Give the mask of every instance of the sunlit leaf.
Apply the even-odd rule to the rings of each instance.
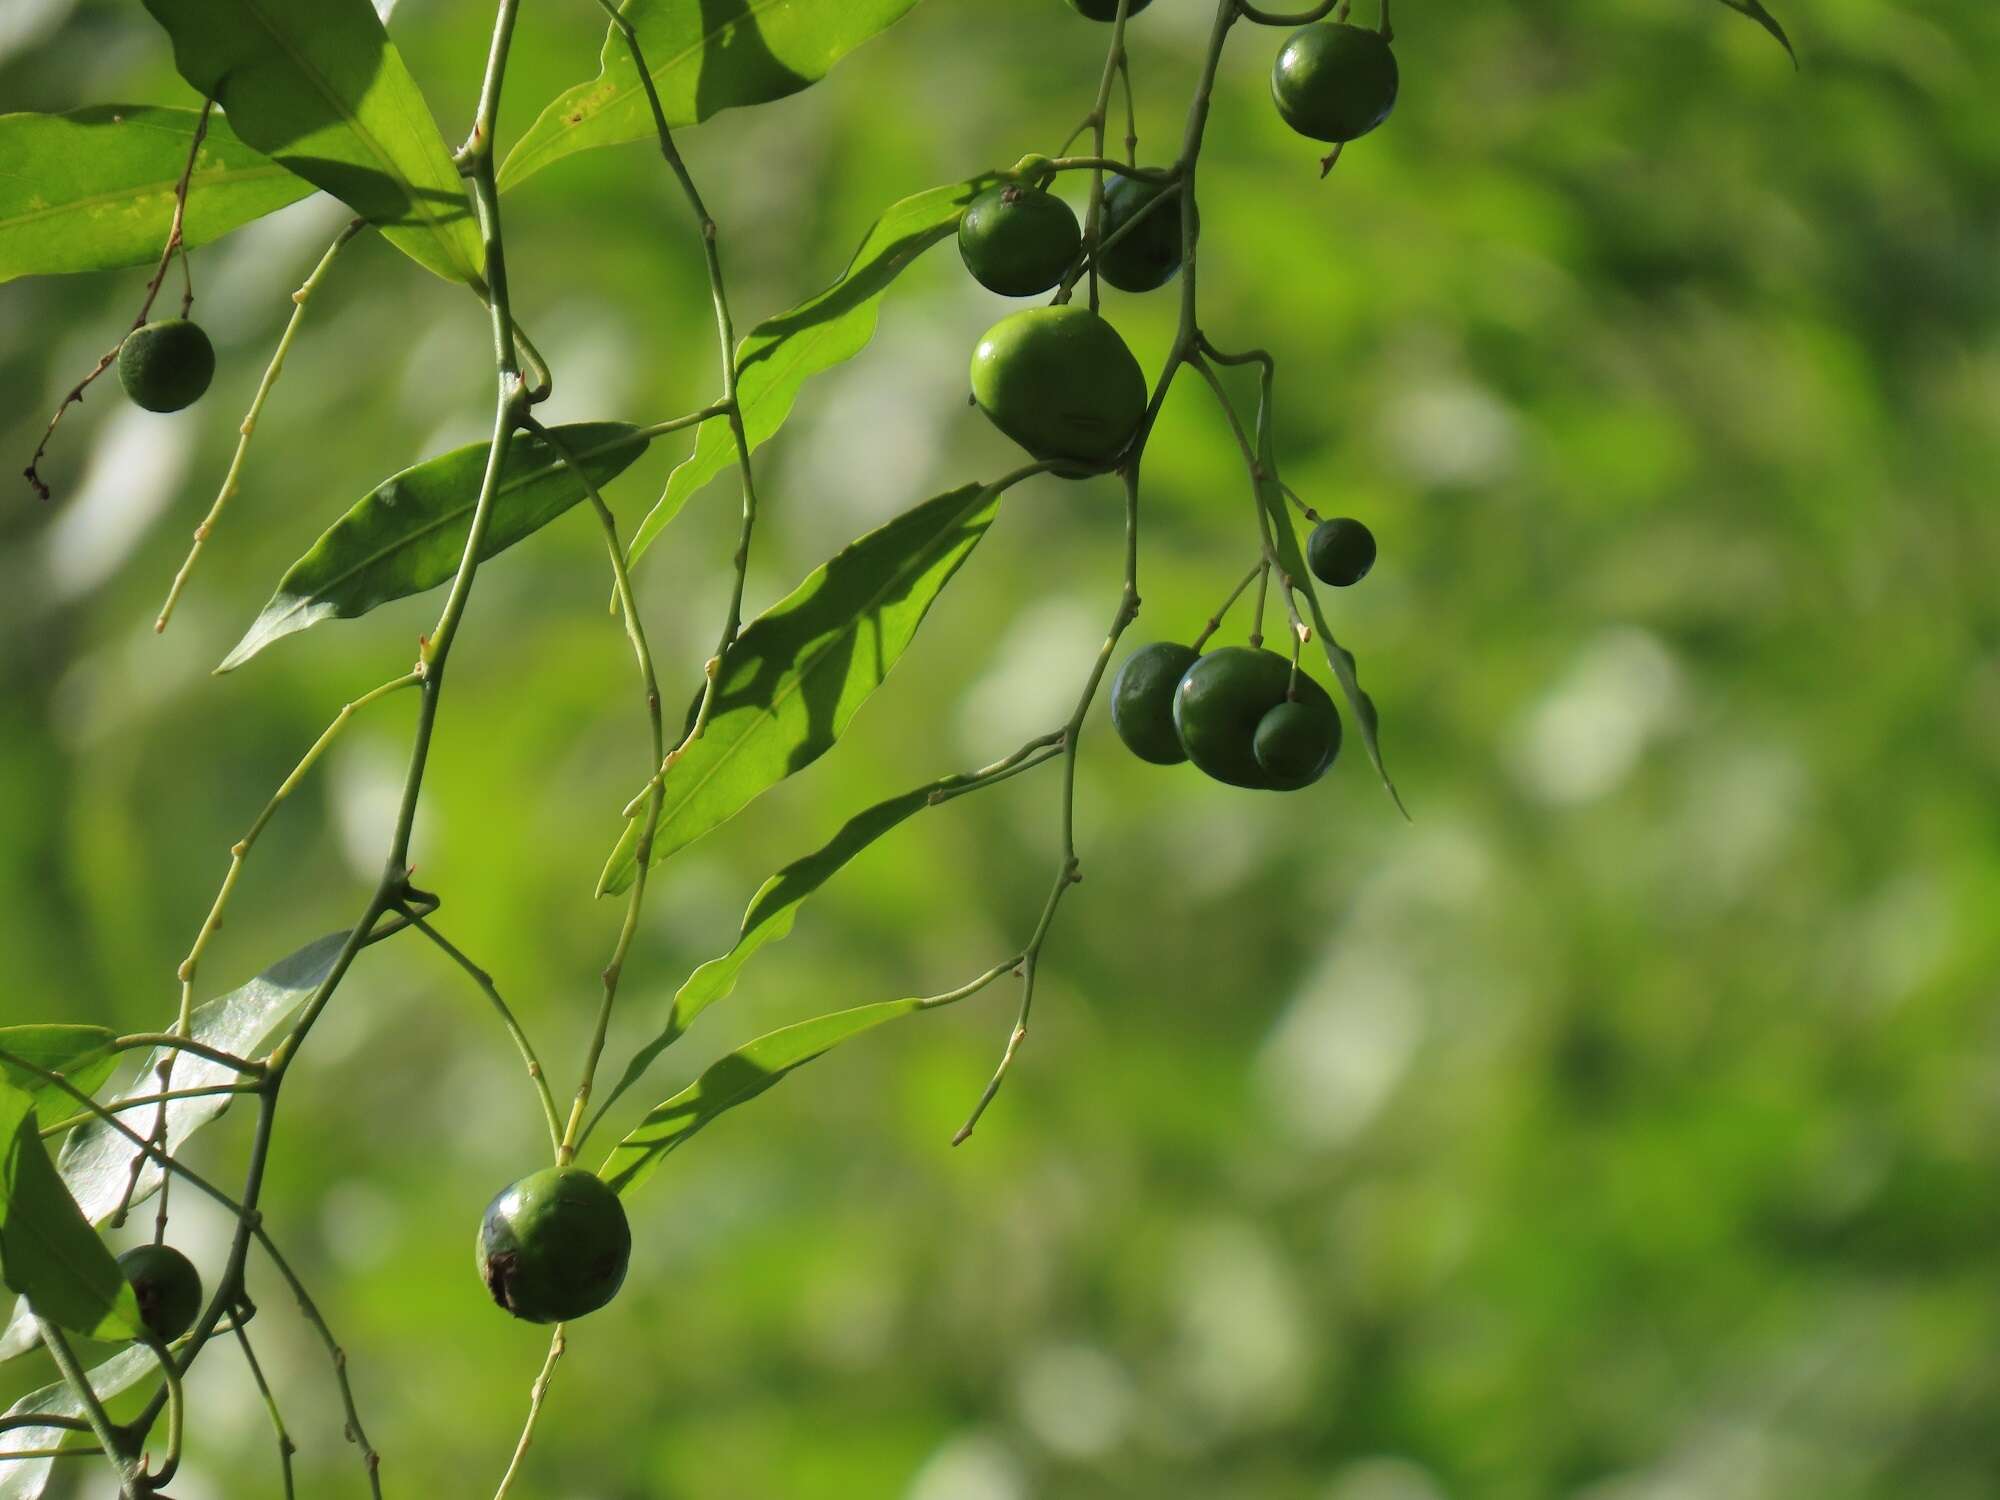
[[[998,501],[998,487],[970,485],[933,498],[849,545],[744,630],[724,656],[709,724],[669,774],[651,853],[655,862],[686,846],[730,818],[761,793],[810,764],[830,748],[907,647],[932,604],[989,527]],[[634,876],[639,820],[630,821],[600,880],[600,892],[622,889]]]
[[[655,1108],[610,1152],[598,1174],[619,1193],[625,1194],[647,1178],[667,1155],[722,1113],[764,1092],[791,1071],[844,1041],[894,1019],[928,1007],[925,999],[909,998],[857,1007],[789,1026],[757,1038],[712,1064],[696,1081]]]
[[[19,276],[102,270],[150,263],[158,258],[169,234],[176,193],[199,117],[199,110],[115,103],[56,114],[15,113],[0,119],[0,283]],[[239,140],[225,115],[212,113],[189,183],[182,235],[187,246],[200,246],[313,192],[313,185]]]
[[[107,1080],[120,1058],[111,1045],[118,1035],[109,1029],[92,1025],[46,1024],[0,1028],[0,1080],[29,1094],[44,1126],[77,1114],[82,1107],[67,1090],[38,1076],[31,1068],[61,1074],[78,1091],[89,1096]],[[32,1068],[19,1067],[9,1059],[21,1059]]]
[[[249,660],[272,642],[329,618],[353,618],[389,601],[421,593],[449,580],[457,570],[467,539],[492,444],[478,443],[453,450],[390,477],[351,508],[287,571],[270,601],[217,670],[225,673]],[[512,437],[481,556],[489,559],[541,528],[583,499],[588,491],[555,448],[530,433]],[[595,484],[606,485],[642,454],[649,439],[630,423],[575,423],[552,429]]]
[[[56,1462],[51,1458],[16,1459],[7,1455],[52,1448],[75,1436],[63,1430],[29,1425],[0,1430],[0,1500],[36,1500],[46,1488]],[[88,1372],[89,1385],[101,1401],[108,1402],[159,1369],[158,1361],[148,1347],[140,1345],[123,1351]],[[67,1383],[59,1380],[28,1393],[6,1410],[6,1417],[47,1416],[82,1417],[83,1407]]]
[[[691,125],[728,108],[766,102],[794,93],[825,76],[837,61],[914,9],[915,0],[627,0],[619,10],[634,28],[670,126]],[[620,31],[608,28],[598,78],[570,89],[550,103],[505,159],[498,179],[503,190],[562,157],[582,150],[653,137],[656,127],[639,73]]]
[[[414,259],[447,279],[483,285],[483,249],[459,173],[423,96],[369,0],[314,0],[310,3],[273,4],[266,0],[144,0],[146,7],[172,37],[177,68],[189,84],[224,107],[239,137],[300,176],[344,201]]]
[[[41,1317],[86,1337],[105,1340],[132,1339],[142,1332],[136,1299],[116,1261],[84,1217],[49,1159],[40,1137],[34,1095],[0,1081],[0,1280],[30,1303]]]
[[[806,381],[859,354],[874,336],[883,295],[902,272],[930,247],[953,235],[967,205],[981,192],[1007,178],[991,173],[908,197],[894,205],[873,225],[841,276],[832,286],[788,311],[758,324],[737,347],[738,397],[746,437],[753,451],[778,433]],[[671,473],[663,495],[635,532],[629,550],[633,560],[641,555],[696,491],[735,462],[734,440],[726,422],[704,423],[692,454]]]
[[[1760,0],[1720,0],[1723,4],[1758,23],[1783,46],[1796,65],[1797,61],[1796,53],[1782,25]]]

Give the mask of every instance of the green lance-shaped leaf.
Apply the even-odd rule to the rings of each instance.
[[[928,190],[895,203],[871,228],[840,278],[824,291],[784,313],[759,323],[737,347],[738,397],[747,440],[753,450],[776,434],[788,417],[802,387],[810,379],[858,355],[874,336],[883,296],[898,276],[926,250],[954,234],[968,204],[988,188],[1011,177],[989,172],[964,182]],[[694,493],[737,460],[733,436],[726,422],[704,423],[692,454],[671,473],[663,495],[634,533],[629,555],[636,561]]]
[[[29,1094],[44,1126],[78,1114],[82,1107],[71,1093],[31,1070],[61,1074],[76,1090],[86,1095],[94,1094],[115,1069],[120,1055],[112,1046],[118,1035],[109,1029],[92,1025],[44,1024],[0,1028],[0,1080]],[[29,1067],[18,1066],[13,1059],[27,1063]]]
[[[49,1158],[40,1137],[34,1095],[0,1081],[0,1280],[30,1302],[40,1316],[86,1337],[108,1340],[136,1338],[142,1330],[135,1297],[116,1261],[80,1211]]]
[[[345,931],[323,937],[279,961],[237,989],[195,1008],[192,1016],[191,1039],[237,1056],[252,1058],[324,980],[346,940]],[[119,1207],[140,1151],[127,1137],[98,1119],[72,1130],[58,1159],[62,1178],[88,1222],[101,1224]],[[165,1108],[165,1149],[178,1151],[195,1132],[227,1110],[229,1095],[171,1101]],[[184,1051],[176,1053],[171,1080],[175,1090],[206,1087],[239,1081],[236,1073],[223,1064]],[[36,1344],[36,1333],[24,1307],[17,1307],[14,1318],[0,1336],[0,1360],[10,1359]],[[157,1067],[167,1054],[152,1050],[122,1099],[158,1092]],[[158,1188],[163,1170],[149,1159],[141,1164],[131,1202],[141,1202]],[[139,1106],[121,1116],[141,1136],[149,1135],[157,1116],[155,1106]]]
[[[11,1455],[54,1448],[75,1435],[63,1429],[27,1425],[0,1430],[0,1500],[38,1500],[46,1488],[55,1463],[51,1457],[19,1458]],[[149,1347],[136,1344],[89,1371],[86,1378],[100,1401],[109,1402],[160,1369],[157,1360]],[[66,1381],[59,1380],[28,1393],[6,1410],[5,1417],[50,1416],[80,1418],[84,1408]]]
[[[477,287],[483,286],[483,248],[457,169],[423,96],[369,0],[290,0],[145,0],[146,7],[172,37],[177,68],[190,86],[221,104],[240,138],[354,209],[408,255],[441,276]]]
[[[1796,66],[1797,61],[1796,53],[1782,25],[1760,0],[1720,0],[1724,5],[1756,22],[1784,47]]]
[[[608,1155],[598,1175],[621,1194],[627,1193],[656,1169],[664,1157],[719,1115],[767,1090],[791,1071],[845,1041],[884,1023],[938,1003],[933,999],[909,998],[857,1007],[779,1029],[754,1040],[714,1063],[693,1083],[652,1110]]]
[[[657,862],[722,824],[764,791],[809,765],[829,749],[906,649],[932,604],[990,526],[1001,487],[970,485],[930,499],[846,547],[746,628],[724,654],[709,722],[668,774],[651,852]],[[629,822],[600,879],[599,894],[625,889],[635,875],[639,820]]]
[[[461,560],[492,444],[476,443],[445,453],[391,477],[353,506],[284,574],[273,597],[216,671],[232,671],[277,640],[329,618],[353,618],[392,600],[422,593],[451,579]],[[587,488],[557,450],[533,434],[517,433],[510,442],[481,556],[491,558],[541,528],[587,496]],[[553,429],[595,485],[605,486],[640,456],[650,440],[641,429],[622,422],[573,423]]]
[[[636,1053],[600,1109],[600,1114],[623,1095],[708,1006],[730,995],[745,964],[763,947],[790,934],[799,906],[864,850],[929,804],[939,792],[971,778],[949,777],[883,801],[856,814],[821,848],[781,869],[760,887],[745,913],[737,941],[728,952],[699,966],[676,992],[664,1030]]]
[[[1338,643],[1330,629],[1294,531],[1286,497],[1275,478],[1278,472],[1270,416],[1270,403],[1267,399],[1259,413],[1257,433],[1261,473],[1265,476],[1257,482],[1257,494],[1266,513],[1280,568],[1297,584],[1306,601],[1313,628],[1359,727],[1362,743],[1383,784],[1399,810],[1408,813],[1384,763],[1379,744],[1379,717],[1371,696],[1360,686],[1355,657]]]
[[[199,110],[113,103],[56,114],[18,113],[0,118],[0,283],[20,276],[105,270],[155,262],[168,237],[178,185],[199,120]],[[182,237],[189,246],[200,246],[314,192],[313,185],[240,140],[221,111],[212,113],[189,182]]]
[[[918,0],[626,0],[619,9],[636,34],[670,126],[692,125],[728,108],[763,103],[795,93],[825,76],[837,61],[911,11]],[[607,31],[598,78],[572,88],[550,103],[505,159],[498,177],[505,190],[560,158],[579,151],[654,137],[655,124],[640,76],[622,34],[614,26]]]

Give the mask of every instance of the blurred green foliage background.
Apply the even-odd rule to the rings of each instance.
[[[860,1041],[715,1127],[636,1198],[634,1273],[616,1309],[576,1325],[521,1492],[588,1499],[1706,1500],[1989,1497],[2000,1480],[2000,796],[2000,259],[2000,10],[1984,0],[1791,0],[1803,67],[1710,0],[1398,4],[1401,108],[1325,181],[1267,103],[1276,32],[1238,30],[1203,166],[1205,325],[1220,343],[1275,351],[1286,474],[1316,507],[1369,520],[1384,559],[1334,616],[1374,692],[1413,823],[1398,819],[1356,753],[1301,797],[1256,796],[1134,762],[1093,717],[1078,786],[1084,871],[1048,953],[1035,1029],[1008,1089],[968,1146],[948,1147],[1012,1023],[1007,989]],[[300,280],[342,217],[318,199],[197,253],[198,309],[223,359],[214,391],[182,417],[149,417],[101,385],[60,434],[48,507],[17,483],[0,510],[0,1017],[158,1026],[232,841],[339,704],[406,665],[434,599],[319,628],[221,680],[207,676],[293,556],[380,477],[485,431],[490,361],[479,304],[364,238],[322,289],[251,454],[246,485],[169,634],[150,624]],[[487,1495],[513,1442],[544,1340],[491,1308],[470,1267],[480,1207],[546,1151],[519,1068],[477,995],[426,946],[398,940],[366,955],[288,1088],[266,1208],[346,1344],[391,1495]],[[595,527],[582,509],[482,572],[454,668],[416,848],[444,929],[499,977],[568,1090],[619,914],[588,891],[648,756]],[[868,801],[991,758],[1060,720],[1115,603],[1120,521],[1112,484],[1027,486],[838,751],[662,870],[628,979],[611,1064],[654,1029],[679,978],[726,945],[756,883]],[[932,0],[806,95],[688,132],[746,323],[823,285],[888,201],[1057,144],[1088,107],[1107,35],[1052,0]],[[644,1104],[744,1037],[823,1009],[951,987],[1021,941],[1053,868],[1058,783],[1047,771],[923,816],[848,871],[657,1071]],[[642,145],[568,160],[507,199],[515,305],[559,373],[552,417],[658,420],[711,399],[716,369],[696,243],[656,156]],[[812,388],[764,463],[770,503],[749,591],[762,606],[843,542],[924,496],[1013,462],[963,399],[969,346],[1001,309],[942,248],[907,277],[866,357]],[[270,830],[203,974],[212,994],[353,916],[377,870],[414,704],[397,700],[358,724]],[[1142,639],[1190,636],[1253,556],[1248,490],[1212,402],[1183,377],[1146,464]],[[0,108],[188,99],[161,35],[129,3],[16,0],[0,16]],[[0,287],[0,452],[23,463],[51,403],[124,326],[144,272]],[[723,605],[735,500],[720,484],[691,506],[639,575],[657,651],[690,687]],[[268,1275],[257,1325],[299,1439],[306,1494],[360,1493],[324,1361]],[[231,1350],[199,1365],[186,1498],[277,1492],[269,1431]],[[1159,0],[1132,27],[1145,155],[1170,155],[1211,7]],[[454,139],[480,76],[486,7],[405,0],[391,27]],[[598,13],[577,2],[525,6],[503,119],[512,130],[596,65]],[[1170,335],[1174,296],[1109,296],[1108,311],[1154,364]],[[629,528],[682,450],[666,442],[611,492]],[[174,1235],[212,1262],[226,1227],[183,1194]],[[226,1181],[246,1148],[239,1120],[195,1149]],[[0,1372],[0,1399],[47,1377],[28,1360]]]

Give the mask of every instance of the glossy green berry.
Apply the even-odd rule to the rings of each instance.
[[[1289,659],[1261,648],[1225,647],[1206,653],[1184,674],[1176,690],[1173,710],[1176,729],[1191,761],[1208,775],[1229,784],[1254,789],[1282,789],[1286,787],[1259,762],[1255,747],[1257,732],[1268,712],[1285,702],[1293,679]],[[1297,698],[1337,717],[1331,700],[1312,678],[1300,674],[1297,681]]]
[[[1111,684],[1111,714],[1114,728],[1125,745],[1139,758],[1160,765],[1179,764],[1188,758],[1175,727],[1173,713],[1175,692],[1181,679],[1200,657],[1194,648],[1170,642],[1157,642],[1142,647],[1127,658]]]
[[[543,1323],[571,1320],[605,1306],[619,1290],[627,1270],[632,1240],[620,1198],[594,1174],[577,1167],[550,1167],[527,1176],[502,1191],[485,1210],[477,1245],[479,1271],[495,1303],[522,1320]]]
[[[148,323],[130,332],[120,347],[117,363],[121,384],[133,402],[152,412],[177,411],[195,402],[209,387],[215,368],[214,349],[200,326],[183,318],[169,318]]]
[[[1307,560],[1312,573],[1323,582],[1336,587],[1350,587],[1367,575],[1377,558],[1377,543],[1370,529],[1360,521],[1343,517],[1322,521],[1307,538]]]
[[[1099,315],[1077,304],[1023,310],[997,322],[979,341],[971,361],[971,387],[977,405],[998,428],[1037,458],[1069,461],[1096,469],[1109,465],[1129,445],[1144,416],[1148,397],[1143,371],[1117,331]]]
[[[1333,762],[1342,742],[1342,724],[1330,701],[1302,693],[1298,701],[1284,701],[1269,709],[1259,722],[1253,740],[1253,754],[1275,790],[1296,790],[1315,783]]]
[[[1097,256],[1098,272],[1109,285],[1127,292],[1149,292],[1169,282],[1181,267],[1183,248],[1182,216],[1176,202],[1161,203],[1114,243],[1109,241],[1165,193],[1180,197],[1176,185],[1155,183],[1114,173],[1107,179],[1102,204],[1100,239],[1106,246]]]
[[[1316,140],[1337,143],[1351,141],[1373,130],[1388,117],[1397,99],[1400,72],[1390,45],[1380,32],[1347,24],[1330,22],[1310,25],[1292,34],[1281,50],[1273,67],[1272,90],[1279,113],[1296,132]]]
[[[1060,198],[1036,188],[1008,185],[987,190],[972,201],[961,219],[958,241],[964,265],[984,288],[1006,296],[1033,296],[1054,288],[1079,255],[1083,238],[1074,211]]]
[[[203,1295],[199,1273],[186,1256],[168,1245],[145,1244],[119,1255],[119,1264],[136,1297],[142,1323],[155,1338],[169,1343],[192,1328],[202,1309]]]
[[[1088,19],[1101,22],[1109,22],[1115,20],[1117,12],[1117,0],[1069,0],[1072,8]],[[1132,0],[1127,9],[1128,18],[1144,10],[1151,0]]]

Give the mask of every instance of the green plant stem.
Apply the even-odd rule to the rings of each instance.
[[[277,1401],[239,1316],[230,1326],[238,1341],[247,1367],[258,1390],[272,1425],[279,1454],[284,1500],[295,1500],[295,1486],[292,1460],[297,1447],[290,1436]]]
[[[43,1342],[83,1411],[85,1420],[118,1476],[122,1500],[143,1500],[142,1479],[138,1464],[126,1447],[126,1434],[113,1424],[61,1329],[48,1320],[37,1316],[35,1321]]]
[[[366,227],[366,219],[356,217],[341,230],[311,272],[291,295],[294,307],[239,429],[239,440],[217,496],[194,533],[191,547],[173,580],[154,624],[155,633],[164,632],[207,542],[230,500],[236,495],[249,446],[265,404],[280,375],[286,356],[304,319],[307,304],[342,249]]]
[[[553,1332],[548,1352],[540,1371],[531,1388],[529,1410],[521,1434],[495,1494],[495,1500],[505,1500],[519,1471],[533,1438],[557,1364],[566,1349],[564,1325],[558,1323]]]
[[[1126,66],[1125,33],[1132,0],[1118,0],[1110,44],[1095,100],[1088,119],[1093,143],[1093,155],[1100,163],[1105,159],[1107,119],[1113,87],[1118,75]],[[1083,242],[1090,257],[1088,305],[1093,312],[1098,309],[1100,292],[1097,262],[1105,186],[1105,168],[1100,165],[1092,167],[1091,187],[1084,225]]]
[[[655,780],[635,844],[636,873],[612,955],[602,972],[602,995],[571,1111],[556,1146],[557,1165],[569,1165],[587,1133],[585,1124],[595,1076],[607,1038],[609,1025],[625,964],[638,931],[648,880],[652,842],[664,800],[664,781]],[[652,764],[666,763],[665,733],[657,674],[632,585],[629,566],[613,514],[597,487],[559,437],[537,424],[532,429],[556,451],[584,487],[603,531],[614,579],[614,590],[638,669],[649,726]]]
[[[1198,652],[1220,627],[1232,607],[1251,584],[1267,576],[1269,564],[1262,557],[1234,587],[1212,615],[1208,619],[1202,631],[1190,644],[1191,648]]]
[[[57,1414],[21,1414],[17,1415],[0,1415],[0,1432],[30,1429],[46,1429],[79,1432],[93,1432],[91,1424],[82,1417],[70,1417]],[[64,1449],[65,1452],[84,1451]],[[6,1457],[20,1457],[17,1453]]]
[[[549,1133],[552,1151],[560,1147],[560,1122],[545,1071],[529,1039],[489,973],[478,965],[421,917],[412,919],[412,925],[467,974],[493,1006],[521,1058],[539,1101]]]
[[[179,1100],[259,1092],[261,1085],[253,1084],[224,1084],[174,1090],[164,1093],[127,1097],[105,1107],[112,1112],[152,1105],[160,1105]],[[39,1134],[44,1139],[51,1138],[96,1118],[95,1114],[85,1111],[41,1128]]]

